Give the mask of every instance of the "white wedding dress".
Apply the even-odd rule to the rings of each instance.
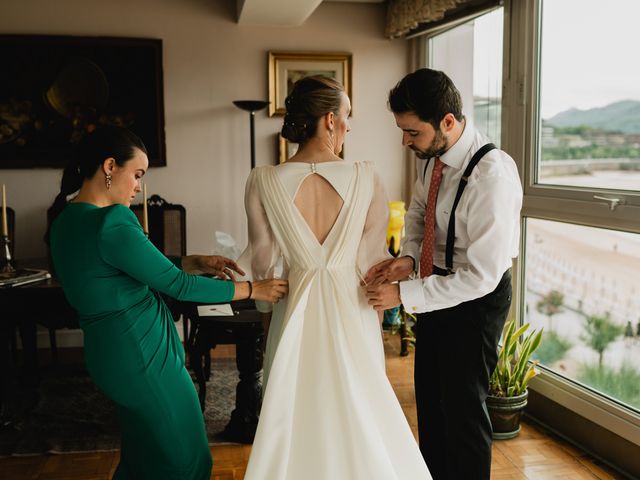
[[[370,162],[336,161],[316,164],[295,162],[255,168],[247,181],[246,204],[249,223],[249,246],[243,256],[251,259],[251,269],[254,280],[278,275],[289,279],[289,294],[274,307],[266,348],[263,383],[264,395],[260,419],[245,477],[246,480],[422,480],[431,478],[403,412],[385,373],[384,354],[378,315],[368,304],[360,279],[371,265],[386,258],[385,238],[388,213],[386,194]],[[318,174],[334,188],[344,203],[323,243],[319,242],[294,202],[304,180],[311,174]]]

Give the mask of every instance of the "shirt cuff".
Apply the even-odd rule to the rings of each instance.
[[[422,279],[416,279],[414,280],[403,281],[399,283],[401,301],[406,311],[413,314],[418,313],[422,313],[426,311],[427,307],[424,296],[423,283]]]

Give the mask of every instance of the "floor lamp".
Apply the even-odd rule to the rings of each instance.
[[[261,110],[265,108],[269,105],[270,101],[248,100],[237,100],[232,103],[237,106],[237,107],[250,113],[250,125],[251,159],[251,169],[255,168],[255,126],[254,124],[255,112]]]

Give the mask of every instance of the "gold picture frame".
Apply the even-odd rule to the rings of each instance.
[[[296,143],[290,142],[286,139],[279,133],[276,134],[277,144],[277,155],[278,163],[280,164],[284,163],[290,158],[297,152],[298,146]],[[340,158],[344,159],[344,144],[339,156]]]
[[[284,163],[296,153],[298,145],[285,139],[280,133],[276,134],[278,142],[278,163],[280,164]]]
[[[347,94],[353,103],[352,92],[352,54],[343,52],[282,52],[268,51],[269,112],[269,116],[284,115],[285,111],[284,102],[294,83],[301,78],[311,75],[324,75],[335,79],[343,85]]]

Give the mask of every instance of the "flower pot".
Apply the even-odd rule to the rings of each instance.
[[[517,436],[520,430],[520,420],[523,413],[523,410],[527,403],[528,392],[526,389],[523,394],[513,397],[499,397],[488,395],[486,402],[493,430],[493,439],[508,439]]]

